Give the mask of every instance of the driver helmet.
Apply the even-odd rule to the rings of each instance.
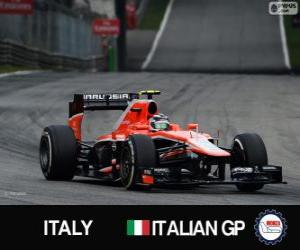
[[[170,125],[170,124],[169,120],[167,116],[161,113],[155,115],[150,119],[150,123],[151,127],[155,130],[168,130]]]

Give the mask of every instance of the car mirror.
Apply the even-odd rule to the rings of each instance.
[[[187,129],[190,130],[198,130],[199,129],[199,125],[194,123],[191,123],[187,125]]]

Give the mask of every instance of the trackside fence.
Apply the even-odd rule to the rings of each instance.
[[[81,13],[73,11],[51,1],[34,1],[34,10],[32,15],[18,15],[0,14],[0,64],[22,65],[31,67],[56,68],[65,69],[102,70],[103,58],[101,48],[101,38],[93,34],[91,25],[94,15],[91,13]]]

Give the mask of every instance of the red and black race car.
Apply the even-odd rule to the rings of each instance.
[[[210,135],[199,130],[198,124],[188,124],[185,130],[177,124],[170,122],[168,117],[159,112],[157,104],[152,97],[161,93],[158,91],[148,90],[135,93],[75,94],[73,101],[69,103],[69,116],[68,125],[58,125],[45,127],[40,142],[40,165],[45,178],[49,180],[69,180],[76,176],[83,176],[121,182],[128,190],[142,186],[147,187],[169,185],[186,185],[235,184],[239,190],[249,192],[262,189],[265,184],[282,183],[282,167],[268,164],[268,159],[265,146],[260,136],[256,134],[247,133],[238,135],[233,139],[232,148],[218,147],[219,138],[215,138]],[[88,110],[123,110],[122,114],[111,133],[98,136],[93,143],[82,141],[81,129],[84,113]],[[225,176],[225,172],[230,172],[229,177]],[[227,165],[230,171],[224,171]],[[147,98],[141,99],[144,94]]]

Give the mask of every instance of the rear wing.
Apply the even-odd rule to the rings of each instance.
[[[140,99],[141,95],[146,95],[148,99],[152,99],[153,95],[160,95],[160,91],[156,90],[144,90],[137,93],[104,93],[82,94],[74,94],[74,98],[72,102],[69,102],[69,118],[77,114],[82,113],[86,110],[125,110],[130,102],[135,99]]]
[[[72,102],[69,102],[69,118],[77,114],[82,113],[86,110],[125,110],[130,102],[135,99],[139,99],[139,94],[135,93],[104,93],[100,94],[75,94]]]

